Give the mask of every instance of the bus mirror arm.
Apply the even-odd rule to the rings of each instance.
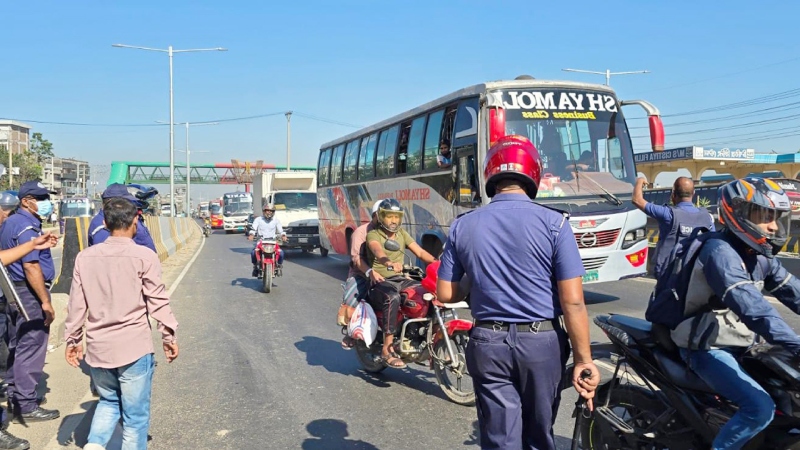
[[[652,150],[656,152],[664,151],[665,134],[660,112],[655,106],[648,102],[643,100],[627,100],[619,102],[621,106],[637,105],[644,109],[648,116],[650,135]]]

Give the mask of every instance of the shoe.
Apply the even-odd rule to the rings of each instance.
[[[30,445],[28,441],[14,436],[5,430],[0,430],[0,449],[22,450],[26,450],[30,449]]]
[[[34,422],[38,422],[47,421],[59,418],[60,414],[58,410],[48,410],[41,407],[37,405],[37,408],[29,413],[15,414],[15,418],[17,422],[21,423]]]
[[[252,276],[254,277],[258,277],[259,273],[259,269],[256,267],[254,267],[252,272]]]

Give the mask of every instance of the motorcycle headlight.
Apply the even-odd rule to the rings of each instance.
[[[272,244],[268,244],[262,246],[264,252],[269,253],[273,253],[275,248],[276,247]]]

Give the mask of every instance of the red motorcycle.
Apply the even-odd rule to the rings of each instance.
[[[466,301],[442,305],[435,297],[439,261],[427,266],[425,273],[420,267],[404,266],[403,274],[419,283],[402,290],[398,316],[399,330],[394,339],[394,350],[404,362],[426,365],[433,369],[438,384],[448,398],[456,403],[469,406],[475,404],[475,395],[471,378],[466,367],[465,351],[469,338],[469,331],[473,325],[471,321],[458,318],[456,310],[470,308]],[[387,369],[381,357],[383,342],[383,333],[380,329],[375,340],[368,348],[363,340],[357,340],[355,346],[357,356],[364,370],[371,373],[377,373]],[[379,324],[383,323],[382,318],[382,311],[375,311]]]
[[[261,271],[260,276],[262,279],[262,285],[264,293],[270,293],[274,276],[278,277],[282,276],[282,268],[277,267],[277,262],[281,251],[277,241],[273,239],[260,239],[256,246],[256,258]]]

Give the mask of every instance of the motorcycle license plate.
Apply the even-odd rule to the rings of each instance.
[[[300,238],[298,239],[300,243],[307,243],[308,241],[308,239],[306,238]]]
[[[588,270],[584,276],[582,281],[585,282],[590,282],[597,281],[599,278],[599,274],[598,270],[594,269],[596,270]]]

